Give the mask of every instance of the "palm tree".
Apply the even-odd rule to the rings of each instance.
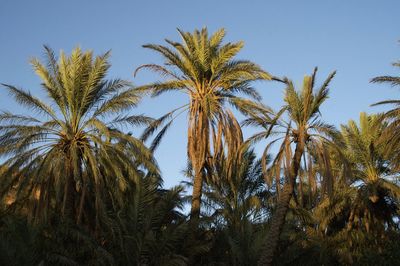
[[[187,94],[189,98],[188,104],[174,110],[153,123],[145,133],[143,138],[146,138],[165,122],[165,126],[155,138],[152,148],[156,146],[175,116],[187,110],[188,114],[188,155],[195,173],[192,197],[191,214],[191,220],[199,219],[203,180],[207,172],[207,160],[213,157],[213,153],[210,147],[211,138],[217,142],[221,142],[222,137],[230,143],[226,148],[237,149],[242,138],[241,129],[233,114],[224,104],[228,103],[245,114],[255,105],[252,101],[238,96],[239,92],[256,100],[261,100],[260,96],[250,85],[251,81],[272,79],[271,75],[261,69],[258,65],[246,60],[235,60],[234,58],[243,46],[243,42],[221,44],[226,32],[222,28],[209,37],[207,29],[203,27],[202,31],[196,30],[192,33],[178,30],[182,39],[182,43],[166,40],[169,46],[149,44],[143,46],[157,52],[165,58],[165,65],[149,64],[140,66],[135,72],[144,68],[158,73],[167,79],[162,81],[149,84],[142,87],[143,91],[150,92],[152,96],[157,96],[165,92],[174,91],[179,91]]]
[[[351,211],[348,222],[349,228],[356,227],[363,227],[368,233],[372,230],[382,232],[389,228],[396,227],[393,218],[398,209],[397,202],[400,197],[400,188],[394,183],[395,179],[392,171],[389,166],[389,158],[385,156],[390,144],[381,142],[380,137],[387,127],[387,123],[383,121],[379,115],[369,115],[361,112],[360,117],[359,127],[354,120],[349,120],[348,125],[342,125],[342,130],[341,134],[344,144],[343,150],[346,158],[351,166],[350,180],[350,184],[357,187],[357,195],[352,203]]]
[[[310,206],[301,206],[292,201],[290,214],[287,218],[283,240],[282,252],[276,260],[279,264],[305,264],[310,265],[363,264],[372,265],[376,264],[376,259],[370,262],[376,255],[381,261],[390,259],[383,256],[385,248],[391,244],[391,240],[397,227],[395,222],[398,218],[398,198],[399,188],[393,183],[395,179],[383,152],[387,150],[387,143],[382,143],[379,138],[386,127],[387,123],[381,120],[381,115],[369,115],[361,113],[359,122],[351,121],[341,127],[341,132],[334,137],[333,142],[328,148],[333,179],[333,190],[329,197],[324,197],[324,181],[317,186],[316,202]],[[320,162],[314,158],[313,170],[320,171]],[[367,261],[366,256],[371,256]]]
[[[0,184],[2,197],[11,189],[17,190],[13,206],[21,206],[32,215],[33,221],[47,221],[51,212],[55,211],[66,220],[71,220],[78,224],[84,223],[87,227],[98,229],[101,223],[107,215],[105,197],[111,194],[117,194],[124,191],[129,183],[127,179],[135,180],[143,176],[143,171],[158,172],[151,153],[141,141],[121,131],[122,125],[146,125],[152,121],[146,116],[124,115],[120,113],[129,110],[138,104],[140,97],[127,81],[116,79],[106,81],[105,77],[110,66],[108,62],[109,52],[94,58],[91,51],[84,52],[79,48],[74,49],[69,57],[62,51],[59,61],[50,48],[45,47],[47,61],[44,65],[37,58],[30,61],[36,73],[42,80],[42,89],[48,95],[49,104],[26,91],[11,85],[2,84],[19,105],[30,109],[30,114],[16,114],[4,111],[0,115],[0,155],[7,159],[5,163],[8,167]]]
[[[186,242],[188,228],[186,218],[181,212],[183,208],[183,200],[181,194],[183,188],[179,186],[167,190],[161,188],[162,181],[160,176],[148,175],[138,181],[135,187],[129,190],[124,196],[124,201],[128,203],[115,214],[115,229],[117,237],[113,237],[111,233],[106,239],[116,239],[109,242],[108,248],[112,249],[118,260],[121,265],[186,265],[190,254],[187,255]],[[190,252],[196,252],[195,248]]]
[[[226,254],[228,256],[222,256],[222,260],[226,260],[229,265],[253,265],[257,262],[263,242],[263,233],[265,229],[264,222],[266,218],[268,193],[263,177],[261,166],[261,161],[256,159],[254,151],[245,149],[239,153],[232,155],[238,163],[233,167],[231,167],[227,158],[216,160],[213,165],[215,177],[207,181],[204,193],[205,198],[204,202],[210,216],[211,222],[216,229],[216,243],[213,248],[216,255]]]
[[[336,149],[331,150],[336,170],[334,174],[338,177],[335,181],[333,194],[329,197],[324,198],[320,197],[319,203],[311,212],[314,221],[306,230],[307,238],[302,241],[316,247],[323,243],[322,250],[330,250],[331,255],[325,254],[326,258],[333,255],[339,263],[350,264],[373,265],[377,263],[375,258],[379,258],[379,264],[392,259],[385,255],[385,249],[391,246],[393,239],[397,237],[394,232],[398,229],[398,216],[400,189],[395,183],[396,177],[391,169],[390,158],[386,156],[389,144],[381,139],[382,134],[387,128],[387,122],[383,120],[381,114],[371,115],[361,112],[359,122],[351,120],[345,125],[341,125],[341,131],[335,138]]]
[[[328,97],[328,86],[336,72],[331,73],[321,86],[318,91],[314,92],[314,86],[317,69],[316,67],[311,76],[305,76],[301,91],[297,92],[291,80],[285,79],[286,86],[284,99],[285,105],[275,116],[271,110],[265,108],[261,113],[244,121],[244,125],[252,125],[259,126],[264,129],[250,138],[248,142],[253,143],[269,137],[281,134],[282,136],[275,139],[268,144],[264,152],[264,157],[267,155],[271,146],[280,140],[282,140],[279,150],[269,170],[265,171],[266,177],[266,181],[270,183],[271,177],[275,175],[277,180],[276,184],[279,195],[277,205],[266,240],[263,253],[259,261],[259,265],[271,265],[279,240],[280,235],[284,224],[290,201],[294,192],[297,177],[301,168],[302,157],[310,151],[317,150],[321,151],[320,156],[326,158],[327,154],[324,150],[324,142],[329,141],[328,136],[335,133],[334,127],[325,123],[320,120],[320,107]],[[282,190],[283,191],[279,191],[279,181],[281,174],[285,175],[286,180]],[[288,121],[283,120],[285,114]],[[294,154],[292,151],[292,145],[294,145]],[[325,158],[323,161],[328,162]]]

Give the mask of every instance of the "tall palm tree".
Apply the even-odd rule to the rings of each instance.
[[[189,103],[172,111],[154,123],[144,135],[144,139],[166,122],[165,126],[155,138],[152,147],[156,146],[176,115],[187,110],[188,114],[188,156],[191,162],[195,174],[192,197],[191,214],[191,220],[199,219],[203,180],[207,172],[207,160],[214,155],[210,147],[211,138],[218,143],[223,138],[229,142],[227,148],[236,149],[239,145],[242,135],[240,127],[232,113],[224,104],[228,103],[243,113],[247,113],[254,103],[237,95],[244,94],[255,100],[261,100],[260,96],[250,85],[251,81],[272,79],[271,75],[261,69],[258,65],[246,60],[235,60],[234,58],[243,46],[243,42],[221,44],[226,32],[222,28],[209,37],[207,29],[203,27],[202,31],[196,30],[192,33],[178,30],[182,39],[182,43],[166,40],[168,46],[149,44],[143,46],[157,52],[162,55],[165,60],[165,65],[149,64],[140,66],[135,72],[144,68],[158,73],[167,79],[165,80],[149,84],[142,87],[143,91],[150,92],[152,96],[157,96],[165,92],[174,91],[179,91],[188,95]]]
[[[2,188],[1,195],[5,196],[10,189],[17,190],[13,206],[21,206],[28,210],[35,221],[48,220],[51,211],[55,211],[67,220],[71,220],[78,224],[84,223],[91,228],[98,228],[100,223],[107,215],[105,197],[112,193],[117,194],[124,191],[129,183],[127,179],[136,179],[143,175],[142,171],[157,172],[157,167],[150,152],[141,141],[120,131],[122,125],[146,125],[151,122],[150,118],[144,116],[126,115],[120,114],[138,105],[140,98],[129,82],[119,79],[109,80],[105,78],[110,65],[108,61],[109,53],[94,57],[91,51],[84,52],[79,48],[74,49],[69,57],[62,51],[59,61],[50,48],[45,47],[47,62],[42,64],[38,59],[33,59],[31,63],[37,75],[41,78],[43,91],[47,94],[49,104],[29,92],[11,85],[2,84],[18,104],[29,109],[31,113],[17,114],[5,111],[0,114],[0,155],[5,158],[8,169],[3,175],[0,186]],[[33,207],[27,207],[26,200],[33,201]]]
[[[284,101],[285,103],[282,109],[275,116],[270,110],[266,109],[257,115],[250,118],[244,121],[244,125],[251,125],[260,126],[264,130],[252,136],[249,140],[250,143],[259,141],[268,137],[281,134],[281,136],[273,140],[267,146],[264,152],[264,156],[267,155],[271,146],[281,140],[281,145],[269,171],[265,171],[268,183],[271,175],[277,177],[277,190],[279,190],[278,185],[281,174],[284,174],[286,180],[278,199],[277,205],[266,240],[263,253],[259,261],[259,265],[271,265],[279,240],[280,235],[283,227],[291,198],[294,193],[296,181],[304,154],[317,149],[323,151],[324,147],[324,142],[328,141],[327,137],[335,132],[334,127],[325,123],[320,120],[320,107],[328,97],[329,90],[328,86],[336,72],[331,73],[318,90],[314,93],[314,88],[317,69],[316,67],[311,76],[305,76],[301,90],[297,92],[291,80],[285,79],[286,84]],[[324,152],[320,156],[327,156]],[[294,146],[294,154],[292,151],[292,146]]]

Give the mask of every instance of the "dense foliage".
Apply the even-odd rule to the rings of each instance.
[[[222,44],[226,32],[222,29],[211,35],[204,29],[191,33],[178,30],[183,42],[165,40],[169,46],[149,44],[144,46],[162,55],[165,64],[147,64],[137,68],[157,72],[164,79],[135,88],[129,81],[107,79],[109,53],[97,56],[76,47],[69,56],[62,51],[59,58],[47,46],[45,62],[33,58],[31,63],[40,80],[44,98],[12,85],[3,84],[3,88],[27,112],[18,114],[7,111],[0,112],[0,154],[2,161],[0,172],[0,265],[347,265],[396,265],[400,259],[400,129],[400,100],[386,100],[375,104],[395,106],[384,113],[374,114],[361,113],[358,121],[351,120],[337,128],[321,118],[320,108],[328,98],[334,71],[318,86],[316,69],[304,78],[301,88],[297,89],[291,79],[274,77],[252,62],[235,58],[243,46],[243,42]],[[163,180],[153,154],[176,116],[186,111],[188,115],[188,162],[181,185],[168,189],[163,188]],[[174,90],[188,94],[188,103],[156,119],[130,113],[147,94],[155,96]],[[281,83],[284,90],[284,104],[280,110],[271,110],[252,86],[252,81],[265,80]],[[400,86],[400,77],[378,76],[370,82]],[[257,133],[243,140],[242,128],[247,126],[255,127]],[[135,137],[131,134],[133,127],[143,129],[143,135]],[[241,125],[237,119],[236,111],[245,117]],[[263,154],[255,152],[259,146]]]

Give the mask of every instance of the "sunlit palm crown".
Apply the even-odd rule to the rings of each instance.
[[[333,221],[343,214],[347,222],[346,229],[359,228],[365,229],[368,232],[373,231],[381,233],[385,230],[383,223],[388,228],[396,227],[393,217],[396,217],[397,207],[396,199],[400,196],[400,188],[394,183],[395,177],[390,168],[389,158],[384,157],[389,145],[381,139],[382,134],[387,127],[387,122],[384,122],[382,114],[368,115],[362,111],[358,124],[355,120],[350,120],[347,125],[342,125],[340,133],[335,140],[338,149],[337,150],[341,155],[337,157],[338,163],[344,166],[344,178],[337,183],[336,191],[332,198],[326,199],[321,203],[317,210],[317,214],[322,211],[319,216],[324,217],[324,221],[321,223],[322,227],[326,226],[328,221]]]
[[[185,32],[178,30],[183,42],[181,43],[165,40],[170,46],[148,44],[143,46],[160,53],[165,59],[165,66],[154,64],[143,65],[136,70],[137,71],[142,68],[147,68],[159,73],[169,79],[163,82],[153,83],[143,88],[150,89],[154,97],[168,90],[181,90],[188,94],[193,103],[198,103],[211,114],[218,110],[218,102],[224,99],[234,101],[236,93],[241,92],[254,98],[260,99],[259,94],[250,86],[249,82],[256,80],[267,79],[271,79],[272,77],[255,64],[246,60],[235,60],[233,59],[243,47],[244,42],[221,44],[226,32],[222,28],[209,37],[207,29],[205,28],[200,31],[196,30],[193,34],[189,32]]]
[[[347,125],[342,125],[341,136],[344,142],[342,149],[345,154],[345,157],[352,166],[352,172],[349,177],[356,184],[361,182],[367,186],[370,191],[370,196],[376,196],[378,189],[383,188],[396,197],[400,196],[400,191],[398,187],[392,183],[393,179],[392,172],[390,168],[390,157],[385,156],[390,148],[385,140],[381,139],[382,134],[387,127],[387,123],[382,120],[382,115],[369,115],[361,112],[359,126],[355,121],[350,120]]]
[[[80,209],[76,215],[81,215],[86,201],[94,200],[97,213],[102,211],[103,187],[109,187],[113,191],[125,191],[130,179],[139,178],[142,174],[138,167],[143,164],[142,170],[158,171],[151,154],[140,141],[121,131],[121,126],[148,124],[152,119],[142,116],[129,116],[120,114],[129,110],[137,105],[140,99],[130,83],[119,79],[105,80],[106,74],[110,66],[108,62],[109,53],[94,57],[91,51],[82,52],[80,48],[74,49],[70,57],[62,52],[58,61],[51,49],[45,47],[47,61],[45,65],[35,58],[31,61],[33,68],[42,81],[42,89],[47,94],[49,102],[43,101],[26,91],[10,85],[3,85],[16,102],[30,110],[30,114],[15,114],[3,111],[0,116],[0,155],[8,159],[6,163],[9,167],[8,174],[18,172],[22,173],[2,181],[2,187],[18,186],[17,200],[33,190],[39,191],[38,209],[48,208],[49,204],[64,211],[69,203],[66,194],[73,193],[80,195]],[[75,201],[69,208],[78,208],[77,195]],[[95,193],[93,199],[90,193]]]
[[[139,67],[136,72],[143,67],[157,72],[166,78],[166,80],[143,86],[142,89],[151,92],[152,96],[156,96],[168,91],[175,90],[188,94],[191,102],[181,108],[190,109],[190,120],[191,127],[199,127],[191,123],[200,122],[200,114],[206,118],[204,122],[213,124],[218,121],[224,124],[229,124],[228,120],[233,118],[229,110],[222,106],[226,101],[241,111],[246,112],[248,107],[252,105],[252,101],[239,97],[239,92],[256,100],[261,100],[260,96],[255,89],[250,86],[251,81],[273,78],[251,61],[233,59],[243,47],[243,42],[222,44],[225,33],[224,29],[219,30],[209,37],[207,28],[193,33],[185,32],[178,30],[182,39],[182,43],[166,40],[169,46],[148,44],[143,46],[160,53],[165,60],[165,65],[150,64]]]
[[[321,122],[320,117],[320,106],[328,97],[329,90],[328,86],[335,74],[334,72],[328,76],[328,77],[316,92],[313,92],[314,88],[317,68],[311,76],[306,76],[303,81],[303,85],[301,90],[297,92],[291,80],[287,82],[288,85],[285,91],[285,95],[284,99],[285,103],[285,107],[288,111],[289,119],[296,124],[297,128],[299,129],[304,127],[307,131],[309,129],[317,131],[321,130],[325,133],[326,128],[332,128]]]
[[[331,125],[327,124],[321,120],[320,105],[328,98],[329,88],[329,84],[336,72],[331,73],[318,90],[314,91],[317,70],[316,68],[311,76],[305,76],[303,80],[303,85],[300,90],[296,90],[291,80],[285,79],[284,104],[282,108],[276,113],[267,108],[261,109],[250,118],[243,122],[244,125],[252,125],[264,129],[247,140],[251,143],[257,142],[267,138],[273,138],[266,147],[263,156],[263,165],[264,171],[267,175],[267,183],[272,184],[272,176],[279,178],[281,174],[281,169],[289,169],[291,157],[293,153],[290,145],[302,142],[305,147],[305,152],[311,152],[318,157],[327,157],[324,142],[330,142],[332,136],[336,134],[336,129]],[[265,162],[271,147],[281,140],[281,144],[277,154],[271,162],[271,168],[267,174]],[[322,162],[325,159],[320,158]]]
[[[359,168],[359,174],[362,174],[361,178],[372,181],[382,177],[386,174],[388,174],[388,168],[384,166],[387,164],[383,156],[385,148],[384,145],[380,145],[378,142],[381,135],[384,129],[387,125],[383,123],[379,115],[368,115],[363,112],[360,115],[360,121],[358,126],[354,120],[350,120],[347,125],[341,125],[341,135],[344,141],[345,147],[344,151],[351,162],[356,163],[356,168]]]

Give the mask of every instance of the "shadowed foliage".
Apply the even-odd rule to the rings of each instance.
[[[232,168],[229,167],[228,160],[218,160],[213,163],[215,177],[208,181],[205,187],[204,197],[204,201],[206,212],[205,216],[212,223],[211,228],[216,228],[215,235],[215,243],[210,252],[215,255],[214,259],[232,265],[256,265],[264,238],[263,237],[265,230],[264,224],[267,218],[269,193],[266,188],[261,169],[261,161],[256,159],[255,151],[249,150],[243,150],[240,152],[232,155],[233,159],[239,163]],[[226,254],[223,256],[218,257],[218,254]]]

